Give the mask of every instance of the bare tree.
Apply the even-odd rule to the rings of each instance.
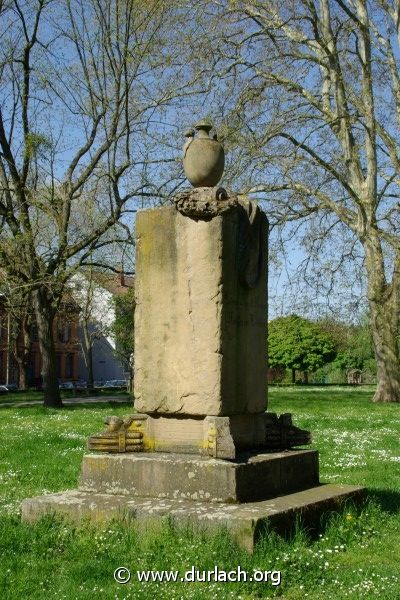
[[[18,387],[23,390],[27,388],[27,374],[30,358],[32,344],[31,343],[31,335],[34,324],[34,317],[31,300],[29,292],[25,287],[21,289],[14,285],[9,280],[5,280],[2,273],[0,271],[0,293],[2,302],[3,318],[7,323],[6,328],[6,339],[7,349],[6,354],[7,358],[6,363],[6,383],[9,383],[11,360],[15,361],[18,368]]]
[[[179,19],[185,19],[183,12],[172,15],[170,4],[159,0],[141,3],[135,0],[11,0],[0,4],[0,254],[3,269],[23,286],[28,287],[35,311],[41,355],[45,406],[61,406],[54,349],[53,324],[68,279],[93,252],[119,238],[125,239],[128,228],[126,218],[132,210],[132,203],[139,198],[156,196],[160,191],[161,182],[152,185],[149,175],[153,160],[147,149],[150,139],[157,146],[157,131],[170,106],[185,95],[185,80],[190,78],[173,43],[174,35],[180,32]],[[196,93],[192,85],[190,94]]]
[[[400,178],[400,127],[400,3],[393,0],[277,0],[229,2],[208,2],[209,33],[206,43],[213,46],[215,81],[221,82],[215,94],[225,121],[226,144],[232,155],[232,177],[243,185],[244,190],[265,199],[272,219],[282,224],[305,218],[312,227],[302,229],[305,239],[314,239],[313,252],[318,252],[320,232],[335,238],[335,230],[348,231],[346,248],[341,255],[343,260],[361,254],[366,275],[368,305],[378,371],[378,385],[374,398],[376,402],[400,401],[399,331],[400,307]],[[220,26],[218,30],[212,26],[216,18]],[[334,246],[341,242],[338,235]]]
[[[30,300],[29,294],[25,295],[14,293],[11,297],[7,297],[6,311],[12,320],[11,333],[9,341],[9,351],[18,366],[18,388],[25,391],[28,385],[27,375],[31,350],[31,332],[34,325],[34,317]]]

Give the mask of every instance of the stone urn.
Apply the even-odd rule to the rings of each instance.
[[[183,148],[184,154],[183,161],[184,171],[187,178],[194,187],[212,187],[217,185],[223,174],[225,158],[224,149],[218,140],[216,135],[210,137],[209,133],[212,128],[211,124],[205,121],[201,121],[194,126],[198,133],[196,137],[193,130],[189,130],[185,135],[187,139]]]

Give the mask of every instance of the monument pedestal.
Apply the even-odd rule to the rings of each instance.
[[[266,527],[272,527],[283,533],[299,518],[309,527],[318,527],[320,514],[337,509],[346,501],[359,499],[363,493],[363,488],[346,485],[318,485],[318,452],[313,449],[257,454],[242,453],[237,460],[231,461],[181,454],[162,453],[88,454],[83,458],[79,489],[27,499],[22,502],[22,518],[26,521],[34,521],[46,514],[57,514],[75,522],[85,519],[100,521],[118,518],[145,528],[171,519],[178,525],[193,524],[206,530],[225,526],[240,545],[250,552]]]
[[[167,498],[231,503],[246,502],[267,499],[319,485],[318,468],[318,453],[314,450],[296,450],[292,451],[256,454],[242,453],[236,461],[230,461],[183,454],[146,453],[111,455],[99,454],[88,454],[84,456],[80,480],[80,490],[100,493],[125,495],[133,497],[151,497],[155,499]]]
[[[298,515],[316,520],[321,511],[336,507],[346,498],[357,498],[363,490],[353,486],[319,485],[318,454],[315,450],[291,450],[310,442],[310,434],[293,426],[290,415],[267,414],[267,219],[254,203],[241,201],[220,188],[199,188],[181,193],[174,206],[138,212],[136,221],[135,408],[138,412],[124,419],[108,417],[106,430],[89,438],[89,449],[97,453],[84,456],[79,489],[25,500],[22,505],[22,519],[33,520],[48,512],[55,512],[76,520],[87,517],[97,520],[121,516],[144,524],[168,517],[179,523],[191,522],[208,527],[226,526],[243,546],[250,550],[267,523],[284,529]]]

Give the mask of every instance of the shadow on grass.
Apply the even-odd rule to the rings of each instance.
[[[349,498],[335,505],[324,504],[312,505],[302,510],[301,514],[294,514],[290,511],[274,516],[267,521],[259,523],[255,532],[256,543],[261,546],[271,536],[279,538],[283,541],[291,543],[301,540],[306,544],[314,543],[327,534],[344,535],[343,530],[346,526],[349,516],[352,523],[358,523],[359,518],[368,511],[372,498],[363,491],[355,497]]]
[[[395,491],[391,490],[378,489],[369,491],[369,497],[377,502],[384,512],[385,511],[391,513],[396,513],[400,511],[400,492]]]

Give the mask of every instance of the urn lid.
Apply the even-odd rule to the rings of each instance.
[[[210,122],[205,119],[204,119],[202,120],[201,120],[197,123],[194,126],[197,131],[205,131],[208,135],[213,126]]]

